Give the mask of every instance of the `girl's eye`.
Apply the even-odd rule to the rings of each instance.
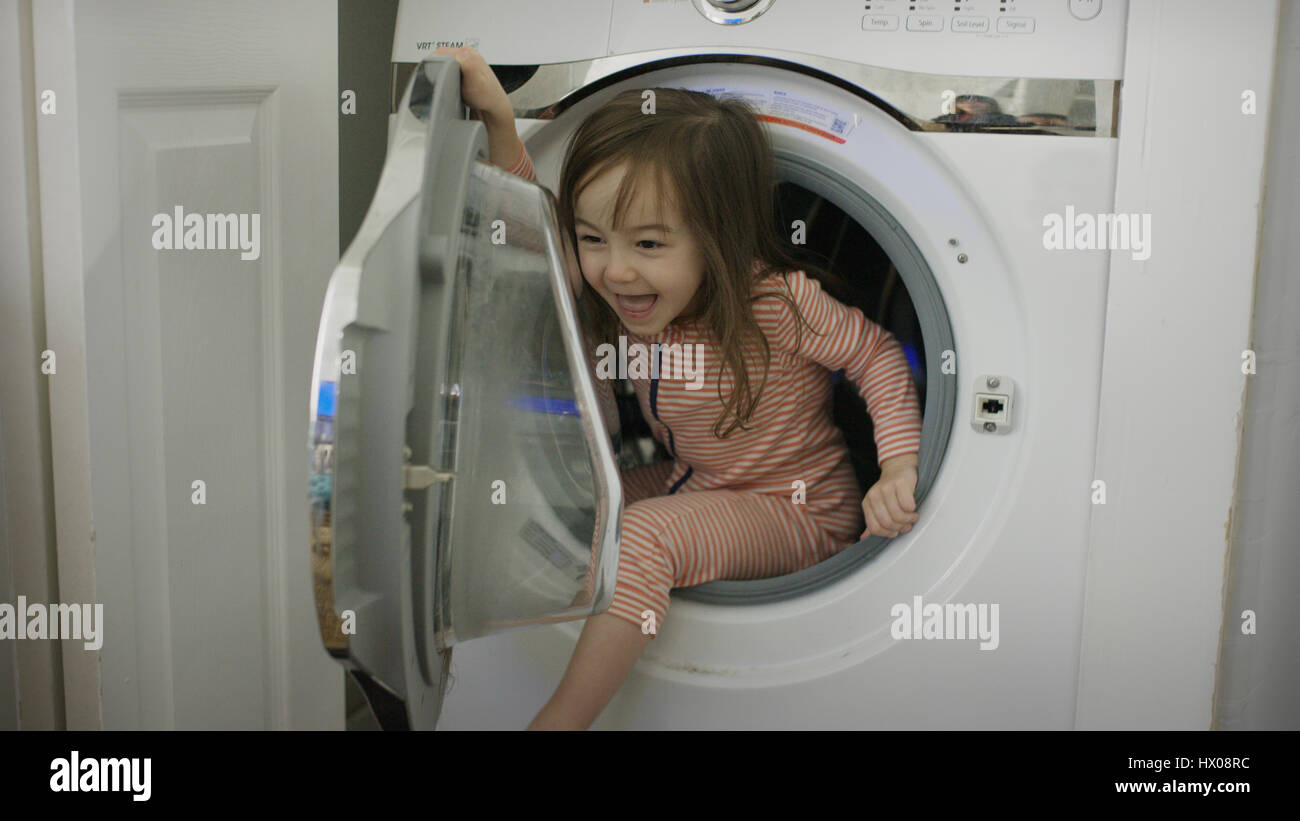
[[[664,246],[663,244],[652,240],[642,240],[638,242],[638,246],[642,246],[647,250],[653,250]]]
[[[600,238],[592,235],[584,235],[579,238],[581,242],[601,242]]]

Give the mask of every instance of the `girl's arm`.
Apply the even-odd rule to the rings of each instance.
[[[516,134],[513,120],[508,127],[508,134],[514,138],[518,159],[512,164],[508,166],[498,161],[493,156],[493,163],[501,166],[511,173],[533,182],[538,181],[530,158],[522,141]],[[493,136],[492,130],[489,126],[489,139],[492,140]]]
[[[866,401],[873,424],[881,477],[868,491],[861,504],[868,527],[859,538],[874,534],[891,538],[908,531],[919,518],[914,500],[921,428],[919,404],[906,358],[894,336],[866,318],[859,309],[844,305],[823,292],[819,283],[798,271],[788,275],[791,294],[802,316],[813,329],[800,325],[801,334],[796,337],[796,319],[788,305],[779,300],[761,300],[755,307],[755,314],[766,313],[766,321],[775,325],[776,345],[810,358],[831,370],[842,368]]]
[[[489,158],[491,163],[531,181],[537,181],[531,161],[517,133],[512,109],[507,94],[482,56],[473,47],[440,47],[433,54],[454,56],[461,68],[462,99],[474,115],[484,123],[489,139]]]
[[[859,309],[845,305],[824,292],[819,283],[799,270],[788,275],[791,294],[802,316],[813,327],[800,326],[799,348],[795,348],[796,320],[788,305],[776,299],[763,299],[755,305],[756,316],[766,314],[775,331],[775,341],[778,346],[812,359],[832,371],[842,368],[864,398],[873,424],[879,465],[883,468],[915,461],[920,446],[921,420],[919,402],[906,357],[894,336],[881,326],[867,319]]]
[[[530,158],[522,140],[517,133],[512,110],[506,116],[497,115],[492,120],[487,116],[480,116],[488,133],[491,163],[532,182],[538,181]]]

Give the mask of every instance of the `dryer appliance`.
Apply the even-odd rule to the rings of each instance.
[[[621,90],[669,86],[742,96],[755,105],[773,137],[785,220],[804,220],[811,249],[833,262],[848,284],[840,295],[896,334],[909,354],[924,406],[916,527],[893,541],[873,537],[800,574],[755,581],[719,581],[675,593],[667,622],[595,728],[1068,728],[1074,724],[1107,279],[1106,254],[1070,254],[1048,247],[1046,223],[1109,212],[1115,190],[1117,110],[1127,7],[1123,0],[867,2],[573,0],[564,4],[402,2],[393,47],[395,109],[388,157],[370,214],[334,276],[318,343],[313,427],[319,523],[326,644],[405,700],[413,727],[522,728],[548,698],[567,664],[584,615],[606,602],[617,559],[618,488],[615,461],[646,458],[630,428],[617,458],[581,367],[551,205],[541,190],[487,167],[480,125],[463,120],[454,61],[424,59],[437,46],[471,44],[500,72],[541,183],[555,186],[566,141],[587,113]],[[857,453],[864,486],[875,467],[868,426],[846,390],[836,416]],[[502,247],[485,239],[497,219],[514,226]],[[496,480],[518,498],[491,505]],[[336,630],[343,611],[352,611],[354,634]],[[936,614],[949,639],[929,638]],[[339,370],[350,349],[355,374]]]

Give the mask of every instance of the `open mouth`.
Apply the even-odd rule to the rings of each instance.
[[[657,304],[658,296],[654,294],[635,295],[615,294],[618,310],[626,317],[636,319],[647,317],[653,310]]]

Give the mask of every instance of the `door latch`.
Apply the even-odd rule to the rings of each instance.
[[[447,471],[439,471],[425,465],[403,465],[403,489],[408,490],[423,490],[438,482],[446,483],[454,480],[454,473]]]

